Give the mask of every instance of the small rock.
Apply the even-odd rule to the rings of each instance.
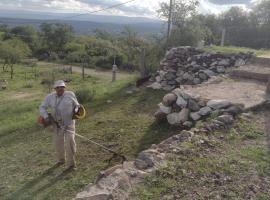
[[[172,108],[170,107],[165,106],[161,103],[157,105],[159,106],[161,112],[165,113],[166,114],[172,113],[171,112]]]
[[[212,110],[210,107],[206,106],[207,107],[202,107],[198,112],[199,115],[204,116],[211,114]]]
[[[185,80],[189,80],[193,81],[194,77],[193,75],[189,73],[186,73],[181,77]]]
[[[170,91],[174,89],[176,87],[173,86],[167,85],[161,88],[166,91]]]
[[[217,69],[216,69],[218,73],[225,73],[225,67],[223,66],[217,66]]]
[[[193,125],[194,124],[190,121],[187,121],[183,123],[183,127],[184,126],[188,128],[191,128]]]
[[[248,112],[250,113],[242,113],[242,116],[248,119],[252,119],[253,116],[252,113]]]
[[[207,81],[208,77],[205,73],[201,72],[199,74],[199,78],[205,81],[206,79]]]
[[[195,86],[196,85],[197,85],[201,83],[201,80],[198,78],[194,78],[193,82]]]
[[[232,115],[222,115],[218,117],[217,117],[216,121],[217,120],[224,123],[225,124],[229,125],[233,123],[234,121],[234,119]]]
[[[180,122],[179,113],[172,113],[167,115],[167,120],[169,124],[173,125],[180,124]]]
[[[179,135],[179,140],[182,142],[189,141],[194,135],[195,134],[191,131],[189,131],[183,130]]]
[[[200,107],[196,101],[192,99],[189,99],[188,103],[188,107],[191,111],[195,112],[200,110]]]
[[[176,76],[175,74],[171,72],[167,72],[164,77],[165,77],[166,80],[173,80],[177,77]]]
[[[189,109],[185,108],[183,108],[179,114],[179,121],[183,123],[187,121],[189,117],[189,111],[190,113]]]
[[[158,90],[162,88],[161,84],[157,82],[154,83],[146,87],[151,88],[155,90]]]
[[[201,118],[201,114],[200,116],[197,112],[193,112],[191,114],[190,112],[190,117],[193,121],[197,121]]]
[[[171,92],[173,93],[178,96],[178,97],[182,95],[182,89],[178,88],[175,89]]]
[[[160,83],[161,81],[162,80],[160,76],[156,76],[155,78],[156,82]]]
[[[148,168],[148,164],[144,161],[140,159],[136,159],[134,165],[135,163],[136,168],[140,170],[143,170]]]
[[[200,107],[205,107],[206,105],[206,101],[202,100],[200,100],[199,99],[198,104]]]
[[[185,108],[187,106],[187,102],[183,97],[179,96],[177,98],[176,104],[182,108]]]
[[[240,58],[241,59],[237,59],[235,63],[235,67],[239,67],[246,64],[245,60],[244,60]]]
[[[230,65],[230,60],[228,59],[224,59],[220,61],[219,60],[218,65],[222,66],[226,66],[226,67]]]
[[[175,79],[176,82],[180,84],[180,82],[181,84],[183,80],[182,77],[179,77]]]
[[[215,76],[216,75],[213,71],[206,69],[208,70],[203,70],[201,71],[209,77]]]
[[[228,108],[221,111],[224,113],[228,113],[234,116],[235,116],[243,112],[243,105],[233,105]]]
[[[177,100],[177,96],[175,94],[171,93],[168,94],[163,97],[163,105],[168,106],[168,107],[173,105],[176,101]]]
[[[209,102],[208,100],[207,106],[215,110],[217,109],[221,109],[229,107],[231,104],[232,103],[227,100],[210,100]]]

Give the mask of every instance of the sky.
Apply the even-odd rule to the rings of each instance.
[[[93,11],[97,10],[125,2],[129,0],[0,0],[0,10],[20,10],[27,11],[44,12],[67,13],[84,13]],[[161,2],[169,2],[169,0],[135,0],[119,7],[104,11],[98,13],[104,15],[114,15],[135,16],[155,18],[157,17],[156,10],[158,9]],[[217,14],[233,6],[240,6],[247,9],[257,0],[200,0],[200,5],[199,10],[204,13],[212,13]]]

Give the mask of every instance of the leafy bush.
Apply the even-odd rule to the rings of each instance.
[[[92,101],[95,95],[95,90],[89,89],[87,88],[83,88],[78,90],[75,92],[77,98],[80,103],[88,103]]]
[[[55,61],[59,60],[58,54],[54,52],[51,52],[51,53],[48,58],[48,61]]]
[[[24,88],[33,88],[34,83],[32,82],[34,81],[27,81],[24,86]]]

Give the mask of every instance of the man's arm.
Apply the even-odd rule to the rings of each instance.
[[[72,92],[70,92],[73,103],[74,107],[79,107],[80,105],[77,99],[75,94]]]
[[[49,104],[49,100],[51,95],[47,95],[45,99],[41,105],[40,104],[39,111],[41,116],[46,119],[47,118],[49,117],[48,112]]]

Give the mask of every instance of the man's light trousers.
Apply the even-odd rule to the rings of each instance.
[[[73,125],[65,126],[61,126],[61,128],[59,128],[55,127],[54,136],[54,143],[56,151],[57,158],[59,162],[63,162],[67,161],[67,164],[70,168],[70,166],[74,166],[76,165],[75,160],[76,147],[75,138],[75,124],[71,124]]]

